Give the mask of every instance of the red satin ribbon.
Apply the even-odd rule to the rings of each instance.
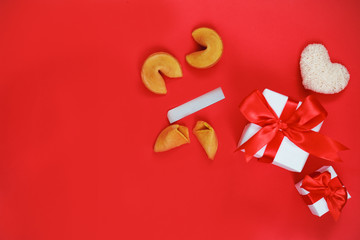
[[[279,118],[267,102],[264,96],[257,90],[243,100],[240,106],[240,110],[247,120],[262,127],[258,132],[247,141],[237,148],[245,151],[245,159],[248,161],[265,145],[269,144],[266,155],[273,160],[280,145],[282,140],[286,136],[292,142],[300,148],[313,155],[331,161],[341,161],[338,152],[342,150],[347,150],[348,148],[336,141],[320,133],[310,130],[322,122],[327,117],[327,112],[313,96],[308,96],[296,111],[297,102],[289,101],[280,118]]]
[[[278,131],[273,139],[268,143],[264,153],[262,157],[258,159],[260,160],[259,161],[267,163],[271,163],[273,161],[280,146],[284,137],[284,135],[279,131]],[[288,99],[281,114],[279,120],[283,121],[287,120],[296,110],[299,103],[289,98]]]
[[[342,209],[347,201],[347,190],[343,185],[338,177],[331,179],[331,174],[327,171],[321,173],[316,173],[312,176],[306,175],[302,183],[301,187],[309,192],[309,194],[303,196],[304,199],[307,205],[313,204],[322,198],[326,200],[329,210],[336,221],[339,217]]]

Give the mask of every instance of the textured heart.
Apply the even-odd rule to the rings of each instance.
[[[300,66],[303,83],[304,87],[313,91],[320,93],[328,94],[332,94],[337,93],[343,90],[347,85],[350,78],[350,74],[344,66],[340,64],[331,62],[327,49],[321,44],[309,44],[302,52],[300,62]]]

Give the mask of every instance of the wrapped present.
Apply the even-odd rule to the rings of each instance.
[[[320,217],[329,211],[335,219],[339,219],[340,213],[347,201],[351,197],[344,186],[334,170],[332,166],[324,166],[312,174],[306,175],[303,180],[294,185],[303,198],[312,213],[313,214]]]
[[[323,122],[327,115],[326,111],[316,99],[312,96],[308,96],[303,103],[293,100],[288,97],[270,90],[265,89],[262,94],[258,91],[255,91],[243,100],[240,106],[240,110],[250,123],[245,128],[238,144],[238,149],[244,151],[246,160],[249,161],[253,156],[264,162],[268,162],[294,172],[301,172],[310,153],[311,154],[332,161],[341,161],[337,152],[348,149],[341,144],[322,134],[318,133]]]

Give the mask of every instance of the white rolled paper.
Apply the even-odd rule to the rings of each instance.
[[[213,104],[225,98],[224,94],[220,86],[217,88],[190,101],[183,104],[168,111],[168,114],[167,114],[169,122],[172,123],[177,121],[196,112]]]

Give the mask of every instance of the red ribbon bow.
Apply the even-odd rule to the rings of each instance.
[[[280,119],[260,92],[257,90],[243,100],[240,106],[240,110],[247,120],[262,127],[258,132],[247,141],[237,148],[245,151],[245,158],[248,162],[263,146],[268,145],[266,150],[273,159],[275,157],[277,149],[274,150],[274,145],[279,147],[284,136],[304,151],[321,158],[331,161],[341,161],[338,152],[342,150],[347,150],[348,148],[326,136],[311,130],[316,126],[320,124],[327,116],[327,112],[313,96],[306,97],[304,101],[297,110],[297,103],[289,100],[280,117]]]
[[[343,185],[338,177],[331,179],[331,174],[327,171],[321,173],[317,173],[312,176],[306,175],[302,183],[301,188],[307,190],[310,194],[304,195],[304,199],[307,204],[310,205],[316,202],[324,197],[327,203],[330,212],[336,221],[339,217],[342,209],[347,201],[347,190]]]

